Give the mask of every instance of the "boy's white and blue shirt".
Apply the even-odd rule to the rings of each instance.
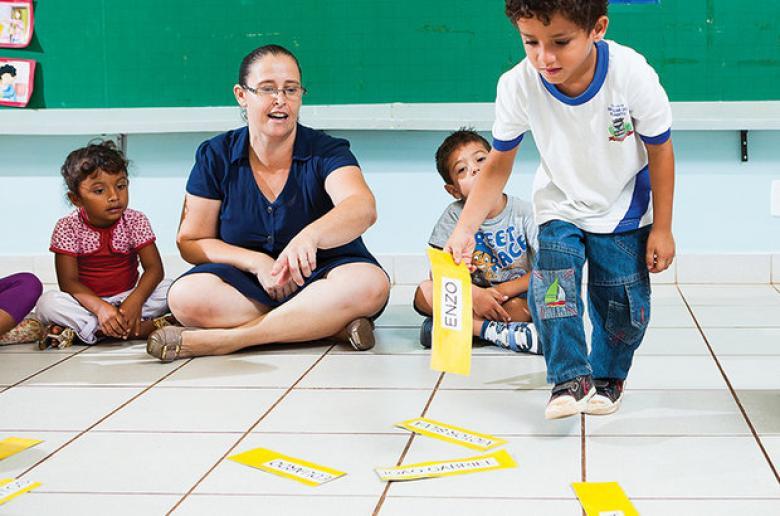
[[[646,144],[662,144],[670,138],[672,119],[670,103],[656,73],[642,55],[630,48],[611,41],[600,41],[596,44],[597,62],[594,77],[589,87],[577,97],[569,97],[545,80],[527,58],[501,76],[497,87],[496,117],[493,127],[493,146],[500,151],[510,150],[518,146],[525,132],[531,130],[540,154],[540,164],[534,180],[533,202],[536,221],[540,225],[551,220],[565,220],[585,231],[596,233],[618,233],[640,228],[652,223],[652,208]]]
[[[487,219],[481,224],[475,236],[476,244],[471,262],[478,268],[472,274],[472,283],[484,288],[520,278],[530,272],[538,247],[537,227],[533,217],[533,208],[529,202],[507,195],[507,203],[503,210],[493,218]],[[451,203],[442,214],[433,229],[429,240],[429,244],[440,249],[444,247],[455,227],[466,202],[462,200]]]

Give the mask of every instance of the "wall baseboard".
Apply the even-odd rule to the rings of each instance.
[[[671,268],[660,274],[650,276],[653,284],[780,284],[780,253],[772,254],[692,254],[678,256]],[[428,278],[429,270],[427,258],[424,254],[378,254],[377,258],[390,276],[393,285],[415,285]],[[7,255],[0,255],[0,277],[23,271],[32,272],[45,284],[57,284],[52,254],[46,254],[21,256]],[[177,255],[163,255],[166,277],[175,278],[192,267]]]

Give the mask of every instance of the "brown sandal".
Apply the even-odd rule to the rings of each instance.
[[[375,339],[373,331],[374,327],[373,322],[366,318],[361,317],[350,322],[345,328],[349,344],[357,351],[366,351],[372,349],[375,345]]]
[[[171,362],[180,358],[189,358],[189,356],[182,356],[182,332],[197,330],[197,328],[191,327],[173,326],[169,325],[158,329],[151,333],[147,339],[147,353],[163,362]]]
[[[50,347],[55,347],[59,349],[64,349],[72,346],[73,342],[76,337],[76,333],[73,329],[65,327],[64,328],[57,325],[50,325],[47,329],[45,337],[39,341],[39,349],[44,350]],[[55,327],[62,329],[59,333],[54,333],[53,331]]]

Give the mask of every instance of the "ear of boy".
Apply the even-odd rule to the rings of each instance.
[[[78,208],[84,207],[82,205],[82,203],[80,197],[72,192],[68,192],[67,194],[68,198],[73,205]]]
[[[445,184],[444,187],[448,194],[449,194],[457,200],[463,200],[463,196],[457,186],[449,184]]]

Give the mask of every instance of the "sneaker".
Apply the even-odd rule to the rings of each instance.
[[[624,388],[624,380],[609,379],[595,379],[594,382],[596,390],[596,394],[588,401],[585,413],[591,415],[604,415],[611,414],[617,411],[620,405],[622,399]]]
[[[553,387],[551,396],[545,411],[545,419],[556,419],[571,416],[584,412],[590,399],[595,395],[596,391],[592,379],[588,374],[582,376],[578,376],[571,380],[557,384]]]
[[[431,317],[426,317],[421,325],[419,337],[420,343],[425,349],[430,349],[432,345],[432,331],[433,321]]]

